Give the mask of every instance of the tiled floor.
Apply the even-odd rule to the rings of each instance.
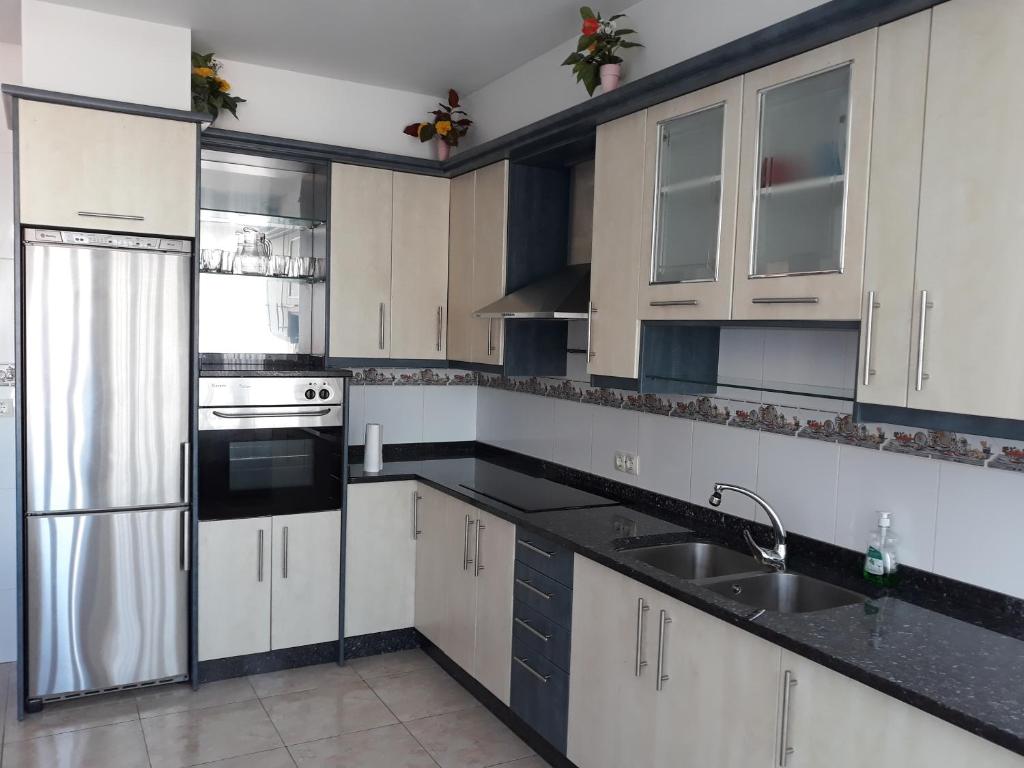
[[[170,768],[199,765],[215,768],[481,768],[546,768],[547,764],[419,650],[352,661],[345,669],[331,664],[206,684],[196,693],[184,684],[48,706],[41,713],[17,722],[12,664],[0,664],[0,710],[3,747],[0,762],[2,768]]]

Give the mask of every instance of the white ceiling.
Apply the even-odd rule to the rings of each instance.
[[[62,4],[191,28],[194,51],[215,51],[219,57],[423,93],[442,94],[451,86],[466,94],[494,80],[578,33],[578,0],[54,0]]]

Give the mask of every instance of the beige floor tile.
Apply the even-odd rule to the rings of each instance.
[[[22,722],[17,721],[16,706],[11,701],[6,716],[5,742],[9,743],[67,732],[130,721],[138,719],[138,711],[133,694],[123,692],[106,694],[93,697],[46,705],[42,712],[28,715]]]
[[[3,754],[3,768],[150,768],[140,723],[136,721],[47,736],[6,745]]]
[[[260,698],[288,693],[312,690],[322,687],[332,685],[339,681],[349,681],[357,679],[356,672],[348,667],[340,667],[336,664],[324,664],[250,676],[249,680]]]
[[[548,763],[538,756],[533,756],[495,766],[494,768],[551,768]]]
[[[479,706],[475,698],[439,668],[390,677],[372,679],[366,682],[402,722],[466,709]]]
[[[262,702],[284,741],[288,745],[330,737],[396,723],[395,717],[366,684],[359,679],[347,681],[337,681],[334,685],[313,690],[286,694],[265,698]]]
[[[175,768],[260,752],[281,746],[281,739],[260,703],[254,700],[250,701],[142,719],[142,725],[153,768]]]
[[[145,718],[255,699],[257,695],[246,677],[203,684],[198,691],[194,691],[189,683],[160,686],[139,692],[136,699],[141,717]]]
[[[300,768],[436,768],[436,763],[402,725],[395,725],[301,744],[290,748],[293,757]]]
[[[274,750],[231,758],[202,764],[202,768],[295,768],[295,764],[287,749],[282,747]]]
[[[410,650],[355,659],[351,660],[348,664],[359,676],[365,680],[423,670],[439,668],[429,656],[420,650]]]
[[[415,738],[423,745],[442,768],[481,768],[498,765],[533,755],[532,750],[486,709],[478,707],[473,709],[409,722],[406,726]]]

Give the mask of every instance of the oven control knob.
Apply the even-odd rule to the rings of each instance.
[[[316,391],[310,387],[309,389],[305,390],[304,397],[308,400],[312,400],[316,398]]]
[[[319,398],[323,400],[330,399],[331,393],[328,389],[324,388],[319,390]]]

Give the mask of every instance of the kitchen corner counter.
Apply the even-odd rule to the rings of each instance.
[[[629,556],[629,548],[692,539],[715,540],[714,534],[703,526],[700,535],[656,510],[644,511],[622,505],[528,513],[466,489],[482,465],[490,470],[502,462],[462,457],[386,462],[382,473],[367,473],[359,463],[350,465],[349,483],[416,480],[534,532],[666,594],[1010,750],[1024,756],[1024,641],[901,599],[899,589],[883,593],[864,584],[865,603],[802,614],[764,613],[752,619],[753,610]],[[801,560],[792,570],[830,581],[830,571]],[[519,472],[522,483],[553,482],[536,475]]]

